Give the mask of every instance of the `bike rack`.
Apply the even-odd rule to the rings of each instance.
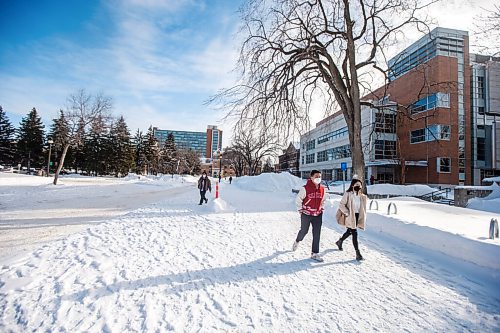
[[[390,215],[391,207],[392,205],[394,208],[394,214],[397,214],[397,207],[395,203],[394,202],[390,202],[388,206],[387,215]]]
[[[499,231],[498,222],[496,218],[492,218],[490,222],[489,235],[489,237],[490,239],[499,238]]]
[[[372,204],[375,203],[376,209],[374,209],[378,211],[379,209],[378,201],[374,200],[371,200],[369,207],[369,210],[372,210]]]

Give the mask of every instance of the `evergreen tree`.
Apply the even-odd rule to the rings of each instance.
[[[147,173],[156,175],[159,170],[159,162],[160,150],[159,146],[158,141],[154,136],[153,130],[151,125],[146,134],[144,145],[144,154],[146,159],[147,169]]]
[[[163,173],[174,174],[177,170],[178,159],[176,146],[175,143],[175,139],[172,133],[169,133],[166,140],[161,152],[161,167]]]
[[[100,175],[107,174],[107,170],[109,163],[110,148],[108,130],[109,126],[107,125],[102,117],[98,116],[92,121],[89,132],[84,141],[83,151],[85,163],[83,165],[84,169],[95,175]]]
[[[14,163],[15,149],[13,142],[14,134],[15,134],[15,130],[8,119],[6,114],[3,110],[2,106],[0,106],[0,165],[11,165]]]
[[[138,174],[146,174],[147,172],[147,160],[145,152],[145,139],[142,132],[138,129],[133,139],[133,143],[135,147],[135,173]]]
[[[134,165],[134,151],[131,143],[129,130],[123,116],[122,115],[112,127],[110,133],[110,141],[112,149],[111,152],[110,170],[118,176],[120,174],[123,176],[127,175],[129,171]]]
[[[51,159],[57,163],[60,158],[65,145],[69,142],[70,138],[69,136],[70,130],[68,122],[64,114],[63,110],[60,110],[60,114],[59,118],[53,120],[50,131],[48,137],[52,139],[54,143],[52,144]],[[67,157],[68,160],[75,160],[72,156],[72,152],[68,152]]]
[[[43,154],[44,150],[44,126],[37,112],[36,108],[33,108],[31,112],[21,121],[18,133],[18,150],[22,161],[28,168],[35,167],[40,167],[44,166],[45,158]]]

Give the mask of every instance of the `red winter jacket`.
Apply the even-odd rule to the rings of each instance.
[[[296,204],[298,211],[307,215],[316,216],[320,215],[323,212],[325,199],[324,186],[320,185],[319,184],[319,188],[316,188],[316,184],[313,183],[311,179],[308,179],[306,185],[300,189],[299,193],[296,199]]]

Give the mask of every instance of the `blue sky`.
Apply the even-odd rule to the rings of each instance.
[[[12,0],[0,0],[0,101],[12,124],[17,127],[22,117],[26,116],[32,107],[36,107],[47,127],[58,114],[58,109],[65,109],[67,96],[82,87],[91,93],[101,92],[113,98],[115,116],[123,115],[132,133],[139,129],[145,131],[151,125],[166,129],[205,131],[207,125],[217,125],[224,130],[225,146],[230,136],[230,124],[221,122],[225,112],[213,110],[203,103],[220,89],[234,85],[236,78],[233,71],[238,53],[237,31],[239,22],[238,8],[244,0]],[[492,2],[488,0],[452,0],[439,3],[430,8],[429,14],[436,19],[436,25],[471,31],[474,16],[484,7],[491,7]],[[402,43],[400,50],[421,36],[410,35]],[[312,124],[321,119],[321,111],[312,116]]]
[[[238,48],[235,37],[239,22],[238,9],[242,1],[226,0],[197,1],[193,0],[89,0],[25,1],[0,1],[2,16],[0,23],[0,102],[13,125],[18,127],[20,120],[35,106],[47,126],[57,115],[60,108],[65,108],[67,96],[82,87],[91,93],[102,92],[114,99],[114,115],[123,115],[133,133],[138,128],[145,131],[151,125],[166,129],[205,131],[208,124],[230,127],[220,122],[224,114],[204,105],[204,101],[223,87],[230,87],[234,82],[233,69],[237,58]]]

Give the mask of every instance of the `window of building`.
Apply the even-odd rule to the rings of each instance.
[[[301,164],[304,164],[304,156],[301,156]]]
[[[485,138],[478,137],[477,140],[477,160],[481,161],[485,161]]]
[[[306,164],[310,164],[315,162],[315,154],[310,154],[306,155]]]
[[[396,143],[395,141],[385,140],[375,140],[375,159],[391,159],[395,157],[396,155]]]
[[[415,143],[424,142],[425,140],[425,129],[417,129],[419,130],[414,130],[410,132],[410,143]]]
[[[387,113],[379,112],[375,114],[375,129],[374,127],[375,132],[384,133],[395,133],[396,131],[396,114],[392,113]]]
[[[318,144],[320,144],[325,142],[334,140],[334,139],[342,137],[348,135],[348,131],[347,127],[344,127],[326,134],[319,137],[318,140]]]
[[[450,108],[450,99],[449,94],[445,93],[436,93],[427,96],[410,105],[410,110],[412,114],[426,111],[434,109],[437,107],[444,108]]]
[[[315,148],[315,140],[311,140],[311,141],[306,142],[306,150],[311,150]]]
[[[426,132],[426,141],[445,140],[450,140],[450,126],[448,125],[429,125]]]
[[[434,124],[428,126],[427,129],[420,129],[414,130],[410,132],[410,143],[417,143],[427,141],[446,140],[450,140],[451,134],[451,129],[450,125],[438,125]]]
[[[485,97],[484,81],[484,77],[483,76],[479,76],[478,75],[477,80],[478,98],[484,99]]]
[[[450,173],[451,171],[451,158],[446,157],[439,157],[441,158],[437,158],[437,172],[442,173]]]
[[[479,107],[478,108],[478,113],[482,115],[482,113],[483,115],[485,111],[485,107],[483,106]]]

